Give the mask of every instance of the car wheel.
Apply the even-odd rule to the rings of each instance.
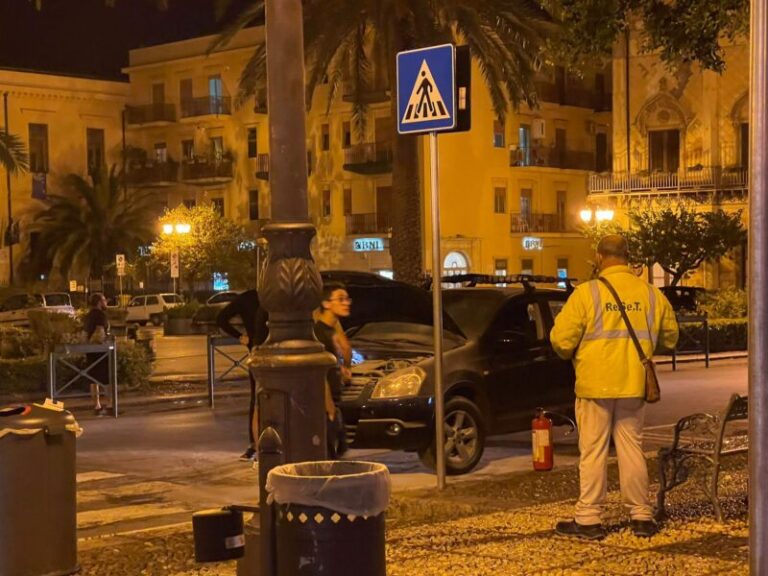
[[[465,397],[454,397],[447,401],[445,407],[444,427],[446,436],[445,449],[446,474],[451,475],[458,475],[468,473],[477,465],[483,455],[485,440],[485,433],[480,410],[475,403]],[[435,444],[434,439],[429,446],[419,451],[419,456],[423,464],[432,469],[436,469]]]
[[[142,321],[137,321],[137,323],[141,326],[146,326],[147,322],[146,320]]]
[[[150,318],[151,323],[155,326],[159,326],[163,324],[163,320],[161,315],[152,315]]]

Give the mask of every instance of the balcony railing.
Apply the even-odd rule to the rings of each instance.
[[[231,115],[231,97],[227,96],[206,96],[182,100],[181,105],[181,117],[186,118],[210,115]]]
[[[667,191],[689,192],[693,193],[704,190],[732,190],[745,189],[748,184],[748,174],[746,168],[738,167],[702,166],[699,165],[668,173],[661,172],[649,173],[645,171],[631,174],[623,173],[616,173],[594,174],[589,176],[589,193],[593,194],[602,193],[621,193]]]
[[[269,180],[270,166],[270,157],[269,153],[260,153],[256,158],[256,167],[255,174],[256,178],[263,180]],[[312,176],[312,168],[313,164],[311,151],[307,151],[307,166],[308,176]]]
[[[572,231],[565,214],[541,213],[512,213],[510,216],[510,232],[515,234],[522,233],[546,233],[567,232]]]
[[[559,149],[546,146],[532,146],[534,147],[518,148],[510,151],[510,166],[517,167],[533,166],[568,169],[595,171],[596,161],[595,155],[591,152]]]
[[[182,163],[181,170],[181,179],[188,182],[204,184],[210,183],[227,182],[233,178],[233,163],[231,159],[208,159],[204,157],[193,160]]]
[[[176,162],[155,162],[157,163],[135,164],[130,166],[126,176],[126,183],[131,186],[144,186],[148,187],[157,186],[168,186],[178,181],[179,173],[179,164]]]
[[[377,233],[388,233],[391,227],[390,215],[385,213],[363,213],[359,214],[350,214],[346,215],[346,232],[348,235]]]
[[[159,122],[172,123],[176,121],[176,109],[174,104],[170,103],[161,103],[159,104],[152,104],[136,106],[126,106],[126,123],[130,125],[136,125]]]
[[[609,92],[601,92],[578,85],[568,84],[562,87],[550,82],[536,82],[535,84],[538,97],[540,101],[590,109],[601,112],[612,110],[612,94]]]
[[[344,151],[344,170],[361,174],[378,174],[390,172],[392,169],[392,147],[390,142],[376,142],[358,144],[349,148]]]

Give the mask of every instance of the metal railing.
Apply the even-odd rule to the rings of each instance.
[[[545,102],[591,109],[597,111],[610,111],[612,108],[612,94],[609,92],[599,92],[593,89],[587,88],[582,85],[570,83],[565,84],[563,87],[551,82],[535,82],[537,96],[541,102]]]
[[[181,117],[185,118],[208,115],[231,115],[231,97],[227,96],[205,96],[186,99],[181,101]]]
[[[725,168],[718,166],[695,166],[673,172],[660,172],[650,173],[646,171],[629,174],[622,172],[589,175],[589,193],[648,191],[653,190],[688,191],[696,191],[700,189],[722,190],[747,188],[748,182],[748,174],[746,169],[741,167]]]
[[[568,224],[568,220],[564,214],[548,213],[510,213],[510,233],[537,233],[566,232],[571,230]]]
[[[130,185],[149,185],[168,182],[177,182],[178,178],[179,164],[175,162],[158,162],[160,163],[135,164],[130,166],[126,176],[126,182]]]
[[[392,147],[391,142],[371,142],[358,144],[344,150],[344,162],[345,166],[349,165],[374,164],[391,164],[392,160]]]
[[[247,348],[240,343],[239,339],[229,336],[209,334],[207,338],[207,358],[208,388],[209,406],[213,409],[215,402],[215,386],[222,381],[224,377],[236,370],[242,370],[248,377],[249,369],[246,363],[249,356]],[[227,369],[219,376],[216,375],[216,361],[217,355],[224,357],[227,362]],[[244,353],[238,353],[236,357],[231,355],[226,351],[222,349],[225,347],[231,347],[234,346],[239,346],[246,349]]]
[[[510,166],[517,167],[531,166],[581,170],[594,171],[596,164],[596,158],[594,153],[587,151],[581,151],[555,148],[547,146],[531,146],[510,150]]]
[[[90,392],[63,393],[73,385],[83,379],[102,386],[109,386],[114,418],[118,416],[117,343],[113,340],[108,340],[101,344],[93,344],[87,343],[58,345],[48,355],[48,391],[50,399],[70,398],[74,397],[89,396]],[[108,382],[101,382],[89,373],[101,362],[106,359],[108,363]],[[71,378],[59,386],[58,379],[58,370],[60,364],[68,368],[75,373]],[[100,354],[85,366],[81,367],[74,363],[70,358],[96,353]]]
[[[672,353],[672,367],[674,372],[677,368],[678,355],[679,356],[704,354],[705,367],[709,369],[710,361],[710,335],[708,319],[706,315],[686,316],[688,315],[677,315],[677,320],[679,327],[679,333],[680,337],[676,346]],[[701,325],[703,334],[699,335],[694,331],[687,329],[691,325]]]
[[[390,215],[385,213],[362,213],[360,214],[350,214],[346,215],[346,234],[352,234],[385,233],[391,228]]]
[[[160,103],[134,106],[126,106],[126,123],[130,125],[157,122],[169,122],[171,123],[176,121],[176,109],[174,103]]]
[[[231,159],[208,160],[204,158],[200,158],[193,161],[183,162],[181,166],[181,179],[189,181],[200,180],[224,180],[233,178],[233,163]]]

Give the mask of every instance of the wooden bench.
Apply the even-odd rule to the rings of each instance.
[[[702,488],[704,492],[712,502],[716,519],[722,522],[722,513],[718,500],[718,482],[722,456],[748,452],[748,436],[744,428],[733,430],[738,427],[728,424],[738,421],[746,421],[748,417],[748,397],[733,394],[722,414],[717,416],[704,413],[696,413],[680,419],[675,426],[673,444],[669,447],[660,448],[658,452],[659,486],[656,515],[658,520],[663,519],[665,515],[665,497],[667,492],[686,481],[695,465],[703,465],[709,470],[709,475]]]

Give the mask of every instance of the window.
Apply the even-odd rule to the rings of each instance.
[[[505,148],[504,122],[499,119],[495,119],[493,125],[493,146],[496,148]]]
[[[182,149],[182,158],[187,161],[193,161],[195,157],[194,146],[194,139],[186,139],[181,141]]]
[[[531,166],[531,126],[529,125],[521,124],[518,130],[518,142],[519,150],[518,165],[523,166]]]
[[[195,207],[196,205],[196,200],[194,199],[183,199],[183,204],[186,208],[190,209]]]
[[[164,83],[153,83],[152,86],[152,105],[161,105],[165,103],[165,88]]]
[[[566,130],[562,128],[556,128],[555,133],[555,144],[553,152],[554,156],[554,166],[561,168],[566,168]]]
[[[47,173],[49,168],[48,161],[48,128],[47,124],[29,124],[29,159],[30,171],[33,173]]]
[[[249,192],[249,219],[252,221],[259,220],[259,189],[250,189]]]
[[[146,304],[147,306],[152,305],[158,305],[159,301],[157,296],[147,296],[146,300]]]
[[[222,218],[224,215],[224,198],[213,198],[211,202],[214,209]]]
[[[507,188],[504,186],[494,186],[494,213],[499,214],[505,214],[507,210]]]
[[[746,170],[749,165],[750,146],[749,143],[749,123],[741,123],[739,127],[740,144],[739,153],[739,163],[740,167]]]
[[[557,278],[568,278],[568,258],[557,258]],[[566,287],[565,282],[561,282],[557,284],[559,287],[564,288]]]
[[[179,91],[182,115],[184,117],[192,115],[193,103],[193,84],[191,79],[180,79]]]
[[[222,160],[224,151],[223,142],[223,137],[218,136],[216,137],[211,137],[210,141],[211,145],[211,156],[214,161],[219,162]]]
[[[247,140],[248,158],[255,158],[258,156],[257,135],[257,128],[253,127],[247,129]]]
[[[88,174],[93,175],[97,174],[105,162],[104,153],[105,144],[104,139],[104,129],[97,129],[87,128],[86,138],[87,142],[87,162]]]
[[[674,173],[678,172],[680,153],[680,138],[679,130],[674,129],[670,130],[663,130],[651,131],[648,133],[649,143],[649,168],[650,172]]]
[[[211,114],[218,114],[222,113],[223,99],[223,86],[221,77],[219,74],[210,76],[208,80],[209,98],[210,107],[209,112]]]
[[[565,190],[558,190],[556,193],[556,221],[557,231],[562,232],[566,230],[567,206],[567,194]]]
[[[595,168],[597,172],[603,172],[608,170],[608,153],[607,134],[603,133],[597,133],[595,137],[596,163]]]
[[[345,187],[343,190],[344,216],[352,214],[352,187]]]
[[[154,148],[155,155],[154,156],[156,163],[163,163],[167,162],[167,146],[165,142],[158,142],[160,143],[155,143]]]
[[[323,218],[327,218],[331,217],[332,208],[331,207],[331,192],[330,188],[325,188],[322,192],[322,204],[321,213]]]
[[[320,145],[322,151],[328,151],[330,147],[330,142],[329,125],[326,123],[321,125],[321,147]]]
[[[342,125],[342,147],[345,149],[352,147],[352,140],[351,123],[348,121],[344,121]]]
[[[467,273],[469,270],[469,263],[467,258],[463,253],[456,251],[448,253],[444,259],[443,266],[443,275],[454,275]]]
[[[521,274],[533,274],[534,264],[533,259],[521,259]]]
[[[508,334],[524,338],[526,344],[533,344],[545,337],[545,330],[538,305],[525,299],[518,299],[510,302],[498,313],[493,330],[497,338],[503,339],[505,334]]]
[[[532,189],[521,189],[520,194],[520,216],[523,221],[530,224],[532,217]]]
[[[494,275],[505,276],[508,274],[508,259],[494,259]]]

